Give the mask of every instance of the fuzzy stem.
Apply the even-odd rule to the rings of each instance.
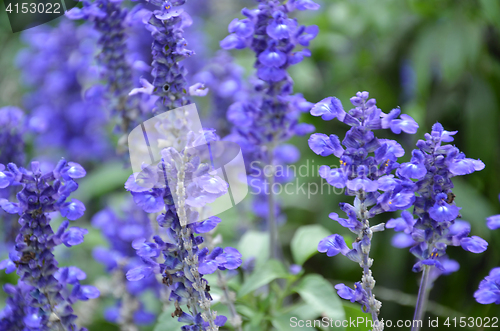
[[[179,217],[181,228],[179,232],[185,249],[189,253],[184,259],[184,263],[188,266],[192,275],[195,280],[193,286],[198,293],[200,300],[198,303],[201,309],[203,310],[202,317],[205,321],[209,323],[208,331],[217,331],[218,329],[214,321],[214,315],[211,310],[211,304],[206,295],[206,282],[201,277],[198,270],[198,258],[194,255],[192,247],[191,233],[187,226],[188,222],[185,201],[185,169],[187,161],[187,155],[184,150],[182,157],[182,161],[177,173],[178,177],[177,188],[177,213]]]
[[[360,200],[360,213],[362,226],[361,237],[357,238],[361,240],[361,250],[362,260],[360,265],[363,269],[362,284],[363,289],[367,292],[369,303],[368,301],[373,323],[374,331],[382,331],[384,328],[383,324],[379,321],[378,316],[380,311],[381,303],[380,301],[376,300],[373,290],[375,284],[375,280],[372,275],[372,271],[370,269],[373,261],[369,257],[369,253],[371,249],[371,242],[373,234],[367,216],[367,210],[364,204],[365,197],[363,192],[361,196],[355,198]]]
[[[423,318],[425,314],[425,309],[429,294],[429,289],[430,291],[429,284],[430,286],[429,279],[430,271],[432,266],[425,265],[423,268],[423,273],[421,278],[421,282],[419,290],[418,295],[411,331],[419,331],[423,323]],[[420,323],[415,321],[422,321]]]
[[[233,301],[232,301],[229,289],[227,286],[227,282],[221,270],[217,269],[217,274],[219,286],[223,289],[224,295],[225,300],[228,307],[229,308],[232,319],[231,324],[232,322],[233,327],[238,331],[242,331],[242,326],[241,328],[242,322],[241,317],[237,312]]]

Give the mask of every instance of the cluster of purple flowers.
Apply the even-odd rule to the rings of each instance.
[[[99,229],[109,243],[109,247],[96,247],[93,251],[93,258],[104,265],[107,272],[112,274],[111,287],[113,288],[112,293],[117,299],[115,305],[106,309],[104,313],[105,318],[109,321],[125,327],[133,325],[148,324],[154,322],[156,316],[150,312],[146,311],[140,297],[145,292],[149,290],[156,294],[160,293],[158,283],[154,277],[149,277],[137,282],[128,282],[125,276],[128,271],[142,264],[132,244],[137,239],[151,237],[153,231],[147,214],[142,210],[136,208],[133,203],[123,211],[124,215],[122,217],[109,208],[99,211],[92,219],[92,226]]]
[[[447,245],[459,246],[468,251],[475,253],[480,253],[486,250],[487,242],[481,238],[476,236],[468,237],[472,227],[466,222],[455,220],[460,217],[459,208],[455,204],[454,199],[452,177],[463,175],[484,169],[484,164],[479,160],[469,159],[454,146],[444,143],[453,141],[453,137],[457,132],[451,132],[444,130],[441,124],[437,123],[432,128],[432,132],[425,135],[425,139],[417,142],[417,149],[413,150],[411,161],[402,164],[396,172],[400,180],[415,179],[416,183],[415,197],[413,214],[417,216],[416,221],[409,212],[404,211],[401,217],[387,222],[387,227],[404,233],[397,237],[396,242],[398,246],[405,247],[412,246],[410,250],[419,260],[412,269],[416,272],[420,271],[424,265],[434,266],[442,271],[446,271],[441,259],[446,253]]]
[[[296,135],[302,136],[315,130],[312,125],[298,122],[300,115],[310,109],[311,104],[305,100],[301,94],[293,94],[293,81],[287,71],[290,67],[299,63],[311,54],[307,47],[316,36],[319,30],[315,25],[307,27],[299,24],[296,19],[290,18],[289,14],[296,10],[318,10],[319,5],[310,0],[293,0],[282,3],[278,0],[260,1],[257,9],[244,8],[241,12],[246,18],[233,20],[228,28],[230,34],[220,42],[220,47],[227,50],[250,48],[255,54],[256,77],[252,81],[253,89],[244,100],[233,103],[227,111],[227,119],[234,125],[229,139],[233,140],[241,146],[246,160],[252,160],[254,167],[248,167],[251,184],[251,189],[255,191],[254,208],[257,212],[257,216],[267,220],[266,225],[270,232],[271,257],[279,258],[279,252],[277,224],[284,221],[285,217],[281,215],[280,208],[274,196],[273,189],[275,182],[285,182],[291,180],[290,176],[273,172],[266,176],[261,168],[267,165],[272,166],[296,162],[299,157],[299,151],[293,146],[284,146],[280,144]],[[255,168],[255,162],[260,164]]]
[[[64,20],[55,28],[45,25],[24,31],[21,37],[28,46],[19,53],[17,63],[21,70],[25,84],[33,90],[24,97],[24,105],[28,112],[28,127],[34,133],[35,147],[39,155],[60,155],[60,151],[52,151],[55,149],[64,150],[66,155],[73,160],[83,163],[90,160],[103,159],[109,154],[110,146],[105,128],[107,119],[100,102],[102,93],[101,88],[88,88],[98,80],[96,68],[92,66],[93,55],[97,38],[91,27],[84,25],[77,26],[71,21]]]
[[[294,10],[315,10],[320,7],[311,1],[289,1],[285,4],[274,1],[259,1],[258,9],[253,10],[243,9],[242,14],[248,18],[242,20],[234,19],[229,26],[230,35],[220,42],[222,49],[237,49],[250,48],[255,52],[257,59],[255,64],[258,79],[253,82],[255,94],[250,96],[246,102],[237,102],[230,107],[227,115],[229,120],[234,126],[234,130],[244,142],[243,146],[249,149],[253,149],[256,156],[260,155],[260,159],[266,159],[264,147],[268,144],[276,144],[281,141],[287,140],[296,134],[303,135],[312,131],[313,127],[307,124],[299,124],[298,119],[301,113],[310,109],[310,105],[300,94],[292,95],[293,89],[293,81],[286,71],[290,66],[300,63],[306,56],[310,56],[310,51],[306,48],[311,40],[315,38],[318,32],[318,26],[305,27],[298,24],[296,19],[289,18],[288,14]],[[302,50],[294,51],[297,46],[304,46]]]
[[[183,106],[190,103],[189,94],[196,94],[198,89],[191,91],[187,88],[187,82],[185,76],[187,72],[180,62],[194,53],[187,49],[187,42],[183,36],[183,29],[191,24],[191,18],[180,6],[184,4],[185,0],[164,1],[158,0],[152,0],[149,2],[157,8],[144,19],[148,22],[146,28],[150,31],[153,38],[152,51],[152,73],[153,81],[151,85],[147,80],[142,79],[143,88],[134,90],[133,94],[140,92],[156,96],[156,105],[155,112],[162,112]],[[206,94],[204,91],[199,93]]]
[[[82,9],[74,8],[66,15],[73,20],[84,19],[94,23],[94,28],[99,34],[98,44],[101,50],[97,56],[102,78],[106,81],[106,89],[107,95],[104,101],[114,117],[118,118],[117,129],[121,134],[127,134],[137,123],[142,117],[144,103],[148,105],[147,100],[140,96],[130,96],[129,94],[134,86],[134,80],[139,72],[150,69],[148,65],[143,61],[137,49],[130,49],[127,30],[138,23],[142,24],[143,17],[149,12],[138,5],[130,12],[122,6],[122,1],[96,0],[98,1],[84,1]],[[121,136],[120,145],[125,144],[126,136]],[[147,36],[144,40],[151,41]]]
[[[210,252],[207,247],[200,247],[204,241],[203,236],[195,236],[213,230],[221,220],[214,216],[202,221],[197,209],[202,208],[227,192],[227,183],[211,173],[211,167],[206,163],[200,163],[199,151],[195,147],[206,138],[209,142],[217,139],[212,130],[196,137],[192,131],[183,137],[184,145],[180,151],[172,147],[162,150],[162,161],[156,166],[145,166],[141,174],[131,175],[124,187],[131,192],[136,204],[148,213],[162,213],[157,216],[158,227],[165,231],[167,241],[163,240],[159,235],[155,235],[152,243],[145,238],[134,239],[133,245],[144,264],[127,272],[127,278],[132,281],[142,280],[152,274],[160,275],[164,283],[172,288],[169,300],[174,301],[176,309],[173,315],[178,317],[180,322],[188,323],[182,330],[205,330],[214,331],[224,324],[227,318],[223,316],[217,316],[216,312],[211,311],[210,305],[211,298],[208,284],[203,275],[214,273],[217,269],[221,270],[238,268],[241,263],[241,254],[235,249],[230,247],[222,248],[216,247]],[[186,304],[190,310],[189,314],[183,311],[180,306]],[[171,118],[166,124],[172,126],[179,122]],[[162,255],[164,262],[156,261]],[[173,117],[176,113],[170,113]]]
[[[331,257],[340,253],[359,264],[363,270],[362,283],[356,283],[354,290],[340,283],[335,287],[342,298],[362,304],[364,312],[371,312],[375,330],[383,330],[383,325],[378,325],[378,315],[381,304],[371,292],[375,283],[370,268],[373,262],[369,255],[373,233],[384,230],[384,223],[369,227],[369,219],[378,214],[408,208],[414,201],[414,183],[408,179],[396,180],[391,173],[399,166],[397,159],[404,155],[404,150],[396,141],[376,138],[372,130],[390,129],[397,134],[403,132],[415,134],[419,125],[409,116],[404,114],[397,118],[400,114],[400,109],[394,109],[388,114],[383,113],[376,105],[375,99],[369,99],[369,92],[359,92],[350,100],[354,108],[345,113],[341,102],[336,98],[327,98],[316,104],[311,110],[312,116],[321,116],[323,120],[331,120],[335,118],[351,127],[341,143],[337,136],[314,133],[309,139],[309,146],[317,155],[326,156],[334,155],[340,159],[340,167],[331,169],[328,165],[320,167],[319,174],[331,185],[337,188],[345,188],[345,194],[355,196],[354,205],[340,202],[340,207],[347,215],[346,219],[339,217],[337,213],[331,213],[329,217],[357,235],[357,239],[352,248],[348,248],[342,236],[335,234],[321,240],[317,249]]]
[[[61,244],[71,247],[82,243],[87,230],[79,227],[69,227],[69,220],[75,220],[82,216],[85,210],[84,204],[75,199],[67,200],[71,193],[79,187],[75,179],[84,177],[87,173],[78,163],[66,162],[63,158],[52,171],[42,174],[39,162],[31,162],[31,172],[10,162],[7,167],[0,165],[0,188],[4,189],[10,186],[21,188],[16,197],[19,202],[12,202],[5,199],[0,199],[0,207],[8,213],[20,215],[19,222],[21,227],[15,241],[15,250],[11,251],[8,259],[0,262],[0,269],[6,269],[7,274],[16,270],[20,278],[17,288],[9,285],[5,289],[11,296],[7,306],[0,315],[1,319],[0,325],[5,325],[5,330],[24,329],[48,330],[59,327],[66,329],[78,330],[74,323],[76,317],[71,306],[76,300],[86,300],[98,297],[100,293],[95,287],[79,283],[87,276],[77,267],[59,268],[53,253],[55,247]],[[50,213],[57,212],[68,220],[63,221],[55,233],[50,224]]]

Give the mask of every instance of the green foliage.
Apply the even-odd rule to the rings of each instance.
[[[345,315],[342,303],[333,286],[323,276],[316,274],[311,274],[305,276],[294,289],[308,305],[316,309],[319,315],[326,316],[334,320],[345,320]]]
[[[268,260],[264,265],[259,268],[257,268],[243,284],[238,293],[242,297],[250,293],[263,286],[268,284],[272,281],[279,278],[285,278],[288,274],[285,269],[281,263],[275,260]]]
[[[301,265],[306,261],[312,256],[318,252],[317,247],[320,240],[330,235],[330,232],[321,225],[309,225],[307,226],[303,226],[298,229],[297,230],[291,242],[291,249],[294,260],[296,264]]]

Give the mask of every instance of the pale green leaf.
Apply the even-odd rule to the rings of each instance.
[[[291,250],[295,263],[301,265],[306,261],[312,256],[318,252],[317,248],[319,241],[331,234],[327,229],[320,225],[307,225],[301,227],[296,231],[294,236],[291,242]]]
[[[276,260],[269,260],[262,266],[256,269],[244,283],[238,292],[238,296],[242,297],[259,288],[263,286],[268,284],[274,280],[280,278],[284,278],[288,276],[288,274],[282,264]]]
[[[294,290],[298,293],[306,303],[312,306],[324,315],[334,320],[343,320],[345,317],[344,309],[341,301],[332,284],[320,275],[316,274],[310,274],[305,277]]]

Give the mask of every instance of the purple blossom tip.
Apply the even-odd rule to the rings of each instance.
[[[152,268],[150,267],[144,266],[140,266],[130,270],[126,273],[126,276],[127,280],[132,281],[137,281],[147,277],[152,274]]]
[[[295,7],[299,10],[303,11],[304,10],[318,10],[320,7],[320,5],[316,3],[311,0],[296,0],[295,3]]]
[[[463,249],[473,253],[481,253],[485,251],[486,251],[488,244],[485,240],[477,236],[470,236],[472,237],[467,237],[462,239],[460,243]]]
[[[474,294],[476,301],[482,304],[500,304],[500,266],[491,270],[488,276],[484,277],[486,278],[479,283],[479,288]]]
[[[333,234],[321,240],[318,245],[318,251],[322,253],[327,253],[327,256],[330,257],[337,255],[339,253],[345,255],[351,250],[347,246],[345,242],[343,237],[337,234]]]
[[[327,121],[332,119],[337,118],[341,121],[344,121],[345,112],[341,103],[339,99],[334,97],[328,97],[314,105],[310,112],[314,116],[321,116],[322,119]]]
[[[235,34],[231,34],[226,37],[220,42],[220,46],[221,48],[226,50],[235,49],[243,49],[246,47],[246,43],[244,39]]]
[[[487,218],[487,220],[486,224],[489,229],[493,230],[500,229],[500,215],[495,215]]]
[[[343,154],[344,150],[340,144],[339,138],[335,135],[328,136],[324,134],[316,133],[311,135],[308,141],[309,147],[317,154],[323,156],[328,156],[332,154],[339,157]]]
[[[80,201],[76,199],[71,199],[71,202],[67,202],[62,205],[60,209],[60,212],[62,216],[67,218],[70,220],[75,220],[81,217],[84,213],[86,209],[83,203]]]
[[[211,217],[198,223],[195,223],[194,227],[194,231],[199,234],[210,232],[212,230],[221,222],[220,218],[215,216]]]
[[[61,238],[62,242],[68,247],[70,247],[78,245],[84,242],[84,235],[88,234],[88,230],[86,229],[81,228],[77,227],[73,227],[68,229],[68,230],[64,232]]]

